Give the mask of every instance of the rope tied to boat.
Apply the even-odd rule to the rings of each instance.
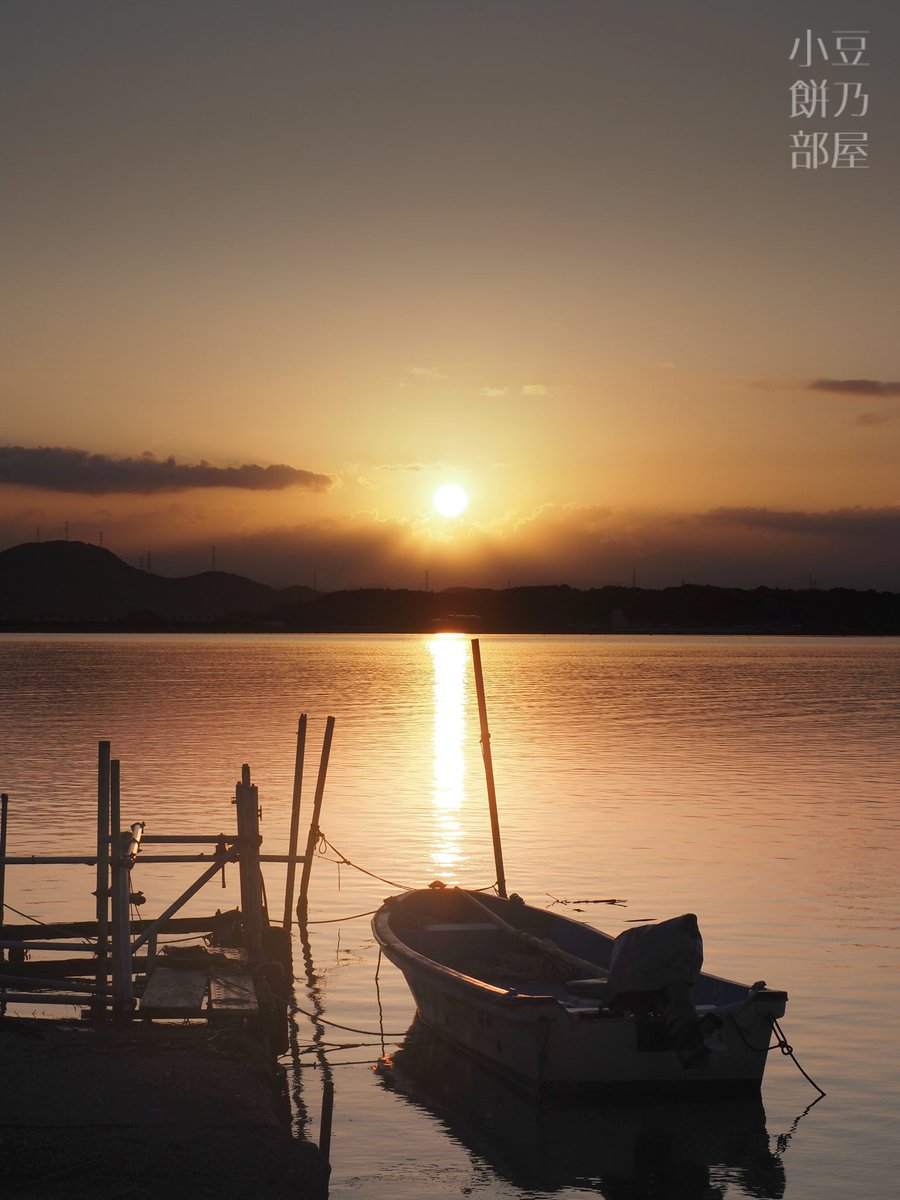
[[[411,892],[419,889],[401,884],[395,881],[390,880],[364,868],[351,860],[330,842],[319,828],[319,846],[324,846],[338,857],[329,861],[335,862],[337,866],[347,865],[370,877],[406,892]],[[324,851],[320,849],[319,853],[324,856]]]
[[[819,1094],[820,1098],[828,1095],[805,1070],[799,1062],[794,1051],[777,1019],[772,1014],[767,1014],[771,1032],[775,1037],[775,1042],[763,1047],[754,1046],[747,1038],[743,1029],[733,1014],[729,1014],[730,1019],[745,1045],[752,1050],[764,1053],[769,1053],[778,1049],[784,1057],[790,1058],[801,1074],[815,1089]]]
[[[363,867],[349,858],[330,842],[320,828],[318,834],[317,851],[321,856],[325,857],[325,850],[329,850],[337,857],[325,859],[339,867],[347,865],[366,875],[401,891],[410,893],[421,890],[421,885],[415,886],[405,885],[382,876]],[[465,890],[480,892],[498,890],[496,881],[491,884],[477,888],[470,888]]]
[[[776,1037],[776,1045],[784,1057],[789,1057],[806,1080],[819,1092],[820,1098],[827,1094],[804,1069],[796,1058],[793,1048],[789,1043],[777,1019],[772,1017],[772,1027]]]

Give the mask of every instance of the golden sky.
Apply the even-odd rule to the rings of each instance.
[[[178,0],[9,0],[0,9],[0,234],[4,264],[0,311],[0,545],[69,535],[103,544],[132,562],[152,551],[154,570],[173,575],[207,568],[215,544],[218,566],[277,583],[424,585],[532,583],[681,582],[844,585],[900,588],[900,365],[897,358],[900,9],[890,0],[769,3],[585,0]],[[868,157],[792,167],[792,137],[819,133],[830,156],[838,136],[864,134]],[[433,511],[434,489],[451,480],[469,491],[469,508],[454,520]],[[810,115],[791,115],[797,81],[820,88]]]

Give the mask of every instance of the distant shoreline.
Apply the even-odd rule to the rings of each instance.
[[[209,622],[143,624],[122,622],[87,622],[0,622],[0,635],[36,634],[43,635],[66,634],[117,635],[126,634],[155,635],[303,636],[436,636],[440,634],[455,634],[469,636],[519,636],[539,638],[557,636],[619,638],[648,637],[726,637],[739,639],[760,638],[892,638],[900,636],[899,630],[846,629],[832,630],[827,629],[717,628],[661,627],[617,630],[563,628],[523,629],[499,627],[486,628],[443,626],[439,628],[406,628],[351,625],[327,628],[289,628],[271,623],[234,624]]]
[[[109,551],[82,542],[26,543],[0,553],[0,633],[231,633],[420,634],[447,632],[506,634],[789,636],[900,636],[900,594],[873,590],[831,589],[730,588],[687,583],[660,589],[608,585],[580,590],[565,584],[510,587],[503,589],[456,587],[438,591],[392,588],[363,588],[326,592],[300,587],[276,589],[233,574],[212,571],[173,579],[129,566]]]

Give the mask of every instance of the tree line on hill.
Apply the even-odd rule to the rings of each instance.
[[[895,593],[846,589],[742,589],[690,584],[660,589],[610,586],[580,590],[566,585],[505,588],[451,588],[438,592],[380,588],[364,588],[323,593],[300,587],[276,589],[230,573],[210,571],[182,578],[166,578],[129,566],[110,552],[81,542],[28,543],[0,552],[0,629],[176,629],[283,630],[289,632],[432,632],[455,629],[478,633],[734,633],[891,635],[900,633],[900,597]]]

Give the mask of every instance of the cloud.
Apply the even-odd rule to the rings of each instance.
[[[549,394],[549,390],[545,384],[524,384],[521,390],[521,395],[526,396],[544,396]]]
[[[316,492],[327,491],[335,483],[331,476],[295,468],[282,464],[266,466],[251,464],[220,468],[202,460],[199,464],[179,464],[173,457],[158,459],[148,452],[137,458],[116,458],[79,449],[52,447],[27,448],[20,446],[0,446],[0,484],[11,484],[60,492],[93,495],[116,493],[143,494],[168,493],[197,488],[229,488],[256,491],[277,491],[294,487]]]
[[[835,538],[886,537],[890,539],[900,538],[900,506],[888,506],[869,508],[856,506],[820,512],[777,510],[760,507],[731,508],[725,507],[711,510],[703,517],[706,521],[798,535],[811,535]]]
[[[900,396],[900,381],[883,381],[863,378],[853,379],[838,379],[820,378],[807,383],[807,390],[846,395],[865,396]]]
[[[900,417],[900,409],[894,409],[892,410],[883,410],[879,412],[869,412],[863,413],[857,416],[854,423],[860,426],[867,427],[876,426],[896,420]]]
[[[167,576],[190,574],[207,569],[213,544],[218,568],[280,586],[316,582],[322,590],[371,586],[421,589],[428,570],[431,588],[567,583],[582,588],[611,584],[630,585],[633,570],[639,587],[659,588],[688,583],[748,588],[765,587],[805,588],[812,573],[822,588],[847,587],[900,591],[900,506],[809,511],[733,506],[698,512],[654,512],[569,504],[546,504],[529,513],[510,513],[486,527],[471,523],[448,534],[445,523],[424,519],[386,519],[373,512],[292,525],[249,525],[239,497],[227,511],[206,508],[206,497],[198,493],[157,503],[153,512],[100,513],[99,507],[71,512],[71,538],[96,541],[103,529],[105,547],[135,564],[151,548],[155,570]],[[39,524],[44,540],[64,536],[60,515],[31,508],[26,501],[0,515],[0,546],[32,539]]]
[[[482,397],[489,398],[499,398],[504,396],[508,393],[508,388],[502,388],[487,386],[481,388],[479,393]]]
[[[415,377],[420,377],[431,378],[437,380],[446,380],[448,376],[435,367],[410,366],[407,370],[409,374]]]

